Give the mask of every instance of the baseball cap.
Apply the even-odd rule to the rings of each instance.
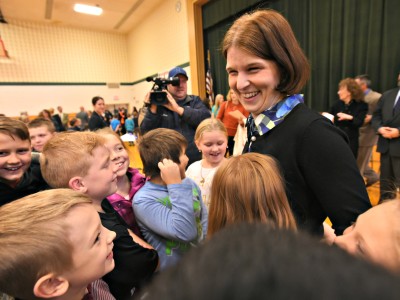
[[[179,67],[175,67],[169,71],[169,75],[168,76],[169,78],[174,77],[175,77],[180,74],[185,76],[187,80],[188,78],[186,71],[183,68]]]

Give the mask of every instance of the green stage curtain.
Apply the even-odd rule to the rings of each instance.
[[[214,80],[214,92],[226,94],[229,88],[225,68],[226,62],[220,51],[221,42],[226,31],[235,19],[244,13],[255,9],[270,8],[278,11],[284,15],[291,25],[299,42],[310,61],[312,71],[310,80],[304,90],[305,98],[307,105],[317,111],[326,111],[337,99],[338,82],[342,79],[348,77],[353,77],[359,74],[369,74],[372,80],[372,88],[377,91],[383,92],[396,86],[397,82],[397,76],[400,70],[400,1],[396,0],[286,0],[264,1],[214,0],[203,6],[203,22],[205,51],[210,50],[212,75]]]

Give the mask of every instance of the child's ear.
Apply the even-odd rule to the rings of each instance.
[[[87,189],[83,182],[83,178],[79,176],[74,176],[76,177],[72,177],[69,181],[69,187],[74,190],[77,191],[84,193],[86,193]]]
[[[65,278],[60,276],[56,276],[53,274],[46,274],[38,279],[34,286],[33,291],[34,295],[39,298],[45,298],[43,299],[59,297],[65,294],[69,287],[69,282]]]

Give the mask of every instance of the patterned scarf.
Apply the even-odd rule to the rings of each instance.
[[[282,122],[287,115],[291,112],[293,108],[299,104],[304,102],[303,96],[300,94],[294,94],[279,102],[277,104],[263,112],[254,119],[252,114],[249,115],[246,126],[248,129],[248,141],[250,141],[252,136],[261,136],[268,132]]]

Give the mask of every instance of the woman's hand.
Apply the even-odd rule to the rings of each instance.
[[[345,113],[340,112],[338,113],[337,114],[338,120],[340,121],[349,120],[353,120],[353,116]]]

